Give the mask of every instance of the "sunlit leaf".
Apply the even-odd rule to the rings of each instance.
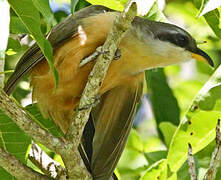
[[[126,3],[129,1],[127,0],[86,0],[90,3],[96,5],[102,5],[114,10],[123,11],[124,8]],[[137,5],[137,9],[138,15],[143,16],[150,10],[153,5],[155,1],[156,0],[138,0],[136,1]]]
[[[140,180],[151,180],[149,179],[158,180],[166,180],[167,178],[167,163],[166,159],[163,159],[159,161],[154,164],[147,170],[145,174]]]
[[[220,112],[213,111],[211,112],[201,111],[197,113],[193,113],[195,114],[190,116],[186,122],[182,123],[179,129],[176,133],[173,139],[169,150],[168,159],[168,164],[169,164],[172,171],[175,172],[178,170],[185,161],[187,157],[188,145],[189,142],[192,145],[194,154],[200,150],[210,143],[215,137],[215,128],[217,121],[218,118],[221,118],[221,116]]]
[[[167,151],[163,151],[163,150],[161,151],[156,151],[148,153],[146,153],[144,154],[146,159],[147,159],[148,163],[148,165],[151,165],[162,159],[165,159],[167,155]]]
[[[168,163],[172,172],[176,172],[182,165],[185,161],[187,157],[188,143],[192,144],[193,154],[199,151],[209,144],[214,140],[215,136],[215,129],[217,121],[221,116],[221,85],[221,67],[219,67],[208,82],[205,84],[196,97],[194,101],[186,114],[186,115],[173,137],[172,142],[169,149],[168,158]]]
[[[136,131],[137,130],[132,129],[130,133],[130,138],[128,140],[127,144],[127,148],[131,148],[138,151],[139,152],[143,152],[143,145],[139,135]]]
[[[163,122],[161,123],[160,123],[159,127],[164,137],[164,141],[166,146],[169,147],[170,143],[175,132],[177,128],[178,127],[169,122]]]
[[[127,2],[127,0],[87,0],[88,2],[94,5],[102,5],[108,7],[108,8],[120,11],[123,11],[124,7],[124,6]]]
[[[177,180],[177,174],[176,173],[172,174],[169,178],[168,176],[167,180]]]

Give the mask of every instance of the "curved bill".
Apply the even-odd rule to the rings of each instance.
[[[192,53],[192,57],[197,60],[204,62],[207,62],[210,66],[214,67],[214,63],[210,57],[210,56],[205,53],[205,52],[198,48],[193,52]]]

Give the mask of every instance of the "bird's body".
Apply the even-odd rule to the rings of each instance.
[[[94,62],[89,63],[82,67],[78,67],[81,60],[94,52],[97,48],[103,44],[113,23],[116,13],[117,12],[111,12],[107,13],[103,13],[89,17],[84,19],[78,27],[78,31],[66,42],[54,50],[54,63],[59,75],[59,85],[55,93],[52,93],[54,88],[53,74],[50,71],[46,60],[42,61],[32,69],[31,81],[33,88],[33,97],[37,99],[40,108],[44,115],[51,117],[61,127],[64,132],[66,132],[70,123],[71,117],[73,117],[73,111],[78,103],[82,92],[87,81],[88,75],[93,66]],[[156,67],[161,67],[178,62],[185,61],[191,59],[191,55],[178,47],[172,46],[167,42],[162,42],[162,47],[152,46],[151,44],[153,40],[151,36],[147,40],[139,36],[139,30],[132,26],[132,27],[122,40],[119,47],[121,51],[121,58],[111,63],[107,75],[99,92],[100,96],[109,90],[121,85],[128,84],[133,85],[135,81],[136,77],[141,76],[145,69]],[[180,55],[175,49],[180,49]],[[165,51],[161,56],[160,51]],[[143,80],[141,77],[140,79],[141,83]],[[168,50],[165,48],[169,45]],[[150,47],[147,46],[149,42]],[[145,43],[144,41],[150,41]],[[153,47],[156,49],[151,49]]]
[[[190,35],[183,30],[175,26],[146,20],[136,16],[131,27],[126,33],[119,46],[121,53],[120,59],[112,61],[99,93],[101,100],[100,104],[92,110],[92,123],[95,128],[95,133],[89,143],[93,146],[93,152],[87,154],[94,179],[105,180],[111,176],[123,150],[132,124],[132,118],[135,111],[136,104],[139,100],[142,93],[142,87],[144,70],[178,63],[191,59],[193,55],[198,53],[209,61],[211,60],[197,48],[195,42]],[[105,41],[109,31],[118,12],[114,12],[102,6],[91,6],[80,11],[73,17],[69,17],[62,23],[54,27],[48,37],[54,48],[54,64],[59,74],[59,85],[54,94],[54,78],[44,57],[37,45],[35,45],[26,53],[18,64],[15,72],[9,80],[5,87],[5,91],[9,94],[17,82],[27,71],[31,70],[31,82],[33,89],[33,97],[38,103],[40,109],[44,116],[52,118],[60,127],[66,133],[69,126],[75,109],[78,104],[90,72],[94,64],[94,61],[88,63],[82,67],[78,67],[81,60],[93,53],[97,47],[101,46]]]
[[[61,46],[55,49],[54,54],[54,60],[55,66],[59,74],[59,85],[55,93],[52,93],[54,88],[54,79],[53,75],[50,71],[46,59],[37,64],[32,70],[31,81],[33,88],[33,96],[38,100],[40,109],[44,112],[44,115],[52,117],[55,121],[62,129],[65,133],[67,130],[75,108],[79,101],[83,90],[88,78],[88,76],[93,66],[94,62],[91,62],[82,67],[78,67],[81,60],[94,52],[96,48],[102,45],[106,39],[108,33],[112,24],[114,15],[109,14],[102,14],[86,20],[87,22],[85,27],[83,22],[77,33]],[[134,82],[132,79],[140,73],[139,66],[136,67],[130,60],[138,59],[136,49],[136,41],[129,41],[128,38],[134,38],[131,36],[124,39],[121,43],[120,48],[122,53],[121,58],[111,63],[109,70],[99,93],[101,95],[117,86]],[[104,28],[100,28],[105,21]],[[130,55],[130,58],[126,57]]]

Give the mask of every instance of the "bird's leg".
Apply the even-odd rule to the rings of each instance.
[[[121,56],[121,51],[118,47],[117,49],[114,56],[113,60],[118,60]],[[105,50],[104,52],[101,46],[96,49],[96,51],[100,54],[98,55],[103,54],[107,53]]]
[[[95,99],[94,97],[94,102],[90,104],[88,104],[81,108],[77,108],[77,110],[81,111],[82,110],[88,109],[88,108],[92,107],[92,108],[97,106],[100,102],[100,96],[98,95],[96,95]]]
[[[121,55],[121,50],[118,48],[115,53],[115,55],[113,59],[113,60],[117,60],[120,59]]]
[[[90,62],[94,60],[101,54],[105,54],[106,52],[102,50],[102,46],[99,46],[96,50],[96,51],[91,54],[83,59],[81,61],[79,65],[79,67],[81,67]],[[113,59],[114,60],[118,60],[121,56],[121,50],[119,49],[118,48]]]
[[[100,54],[100,52],[96,50],[96,51],[91,54],[83,59],[81,61],[79,65],[79,67],[81,67],[90,62],[96,59]]]

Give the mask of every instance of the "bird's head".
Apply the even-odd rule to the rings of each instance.
[[[192,59],[195,59],[201,61],[206,62],[213,67],[214,65],[212,60],[205,52],[198,48],[195,39],[187,32],[181,28],[177,26],[171,24],[159,22],[151,21],[141,18],[137,17],[133,23],[134,28],[136,32],[138,38],[147,46],[149,50],[146,50],[148,55],[152,57],[152,63],[156,63],[155,67],[163,66],[167,65],[174,64]]]

